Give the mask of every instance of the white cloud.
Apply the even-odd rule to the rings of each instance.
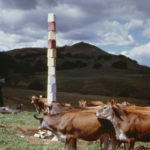
[[[140,64],[150,66],[150,42],[148,43],[147,44],[135,47],[129,51],[123,51],[122,54],[123,54],[138,61],[139,63]]]
[[[142,20],[132,19],[126,23],[125,24],[125,28],[129,30],[132,29],[134,29],[138,27],[142,27],[143,25],[143,21]]]
[[[0,26],[3,32],[0,35],[1,42],[0,48],[6,50],[15,48],[18,46],[26,46],[28,47],[36,45],[40,47],[47,46],[47,16],[48,12],[54,12],[56,15],[57,37],[57,45],[61,46],[64,45],[70,45],[76,42],[81,41],[89,42],[99,46],[103,45],[120,46],[132,46],[136,44],[134,37],[134,33],[129,32],[132,30],[144,27],[143,35],[146,37],[150,37],[150,21],[143,25],[145,21],[144,20],[145,12],[147,15],[150,9],[144,9],[147,5],[138,0],[136,2],[128,0],[120,2],[120,0],[101,0],[103,1],[97,0],[92,1],[90,0],[86,0],[86,2],[82,0],[45,0],[41,1],[41,0],[24,0],[2,0],[3,4],[0,0]],[[9,42],[9,46],[7,43],[7,40],[3,40],[8,36],[12,38],[8,38]]]
[[[122,51],[121,54],[124,55],[128,55],[127,52],[128,51]]]
[[[35,40],[30,37],[26,36],[22,37],[22,36],[15,34],[11,34],[5,33],[2,31],[0,31],[0,51],[4,51],[13,49],[17,48],[28,47],[46,47],[47,45],[47,40],[46,38],[48,37],[44,36],[46,37],[42,40]],[[23,41],[22,39],[23,38]]]
[[[131,45],[135,43],[133,36],[129,33],[128,28],[126,25],[127,24],[122,24],[117,21],[105,21],[104,23],[99,26],[99,28],[97,28],[98,32],[97,30],[98,42],[102,45],[109,45],[124,46]]]
[[[116,52],[114,51],[108,51],[108,53],[112,54],[116,54]]]
[[[0,50],[3,50],[1,51],[5,50],[9,50],[16,45],[16,42],[19,41],[20,36],[19,36],[15,34],[9,34],[5,33],[2,31],[0,31]]]
[[[83,15],[82,11],[77,7],[69,5],[70,4],[64,4],[60,5],[56,6],[58,7],[53,8],[53,11],[58,13],[62,16],[62,15],[68,18],[68,17],[74,19],[76,19],[82,17]]]
[[[143,36],[150,38],[150,20],[146,21],[146,22],[144,26],[144,29],[142,35],[143,33]]]

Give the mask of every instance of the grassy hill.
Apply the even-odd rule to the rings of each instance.
[[[150,68],[145,66],[140,65],[135,61],[122,55],[112,55],[92,45],[82,42],[71,46],[57,47],[57,69],[56,73],[57,91],[57,100],[60,102],[65,102],[77,105],[80,99],[91,100],[101,100],[105,103],[112,98],[119,102],[126,100],[131,103],[142,106],[150,106]],[[33,118],[33,116],[36,112],[34,107],[31,103],[31,96],[34,94],[39,95],[41,94],[46,96],[47,72],[47,65],[46,48],[23,48],[21,49],[17,49],[6,52],[0,52],[0,77],[6,77],[6,83],[2,88],[4,104],[6,106],[16,107],[18,104],[23,103],[25,111],[19,114],[0,114],[0,139],[1,149],[5,150],[8,149],[20,150],[21,149],[36,150],[38,149],[43,150],[47,149],[48,150],[61,149],[65,146],[63,142],[55,143],[45,139],[40,139],[33,136],[38,131],[39,121]],[[78,141],[78,150],[93,150],[98,149],[98,143],[90,145],[82,141]],[[148,149],[150,145],[149,143],[140,142],[136,142],[135,147],[138,149]],[[123,150],[123,147],[118,149]]]
[[[130,73],[150,73],[150,68],[139,65],[136,61],[122,55],[113,55],[108,53],[93,45],[86,43],[81,42],[70,46],[57,47],[57,70],[71,70],[75,69],[96,70],[102,72],[110,73],[117,72],[122,72],[122,71]],[[46,66],[47,58],[46,56],[47,50],[46,48],[23,48],[21,49],[17,49],[6,52],[0,53],[0,55],[10,58],[5,59],[5,61],[0,60],[3,64],[8,64],[11,60],[11,64],[13,64],[10,70],[9,64],[4,68],[8,68],[8,71],[14,73],[18,72],[22,73],[35,72],[42,72],[47,70],[47,64]]]
[[[57,82],[57,92],[76,93],[85,94],[106,96],[115,97],[130,97],[144,99],[150,99],[150,68],[148,67],[139,65],[136,61],[122,55],[113,55],[106,52],[94,46],[87,43],[80,42],[70,46],[57,47],[57,70],[56,74]],[[5,84],[9,87],[21,88],[26,89],[37,90],[46,92],[47,76],[47,64],[46,66],[47,58],[46,56],[47,50],[46,48],[23,48],[0,53],[0,77],[5,77],[7,82]]]

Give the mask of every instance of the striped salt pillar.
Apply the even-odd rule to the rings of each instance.
[[[51,101],[56,101],[56,68],[55,70],[56,64],[56,30],[55,19],[55,15],[51,13],[49,14],[48,15],[48,41],[47,58],[48,74],[47,91],[48,104],[49,103],[53,102]]]

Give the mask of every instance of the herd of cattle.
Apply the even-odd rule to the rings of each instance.
[[[122,143],[124,143],[124,150],[134,150],[134,143],[137,141],[150,142],[150,107],[142,107],[130,104],[126,102],[118,103],[113,100],[108,101],[106,105],[101,101],[91,101],[79,100],[79,106],[72,106],[69,104],[62,104],[58,102],[53,102],[50,104],[47,103],[47,99],[35,96],[32,96],[31,101],[34,105],[39,114],[43,109],[44,111],[42,116],[37,114],[33,116],[40,121],[40,125],[39,129],[45,129],[50,131],[58,137],[58,139],[65,142],[65,150],[77,150],[77,139],[80,139],[88,141],[92,141],[99,140],[100,142],[99,146],[99,150],[102,150],[102,144],[104,144],[104,150],[107,150],[111,143],[112,150],[114,150]]]
[[[79,100],[79,106],[72,106],[69,104],[64,103],[60,103],[54,100],[50,105],[47,101],[47,98],[38,97],[36,96],[32,96],[31,103],[34,104],[36,110],[39,114],[33,115],[36,119],[40,120],[40,125],[39,129],[47,130],[51,131],[55,135],[56,135],[58,139],[65,142],[65,150],[77,150],[77,139],[80,139],[88,141],[94,141],[99,140],[100,144],[99,145],[99,150],[102,150],[102,144],[104,144],[104,150],[108,150],[109,145],[111,144],[111,148],[114,150],[122,143],[124,144],[124,150],[134,150],[134,143],[137,141],[150,142],[150,107],[142,107],[131,104],[127,102],[118,103],[113,100],[108,101],[106,105],[101,101],[91,101]],[[15,109],[8,107],[0,107],[0,113],[20,113],[23,108],[23,103]],[[43,116],[39,115],[43,110]]]

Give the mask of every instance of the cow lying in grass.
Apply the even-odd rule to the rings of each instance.
[[[7,114],[15,114],[20,113],[23,109],[23,107],[24,109],[23,104],[20,104],[16,109],[8,107],[9,106],[4,107],[0,107],[0,113]]]
[[[89,101],[83,100],[79,100],[79,106],[83,107],[92,106],[100,106],[105,104],[101,101]]]
[[[47,99],[48,98],[44,98],[33,95],[31,98],[31,103],[34,104],[36,110],[40,115],[40,113],[42,110],[45,111],[47,107],[44,105],[48,102]]]
[[[61,140],[65,141],[65,150],[69,150],[70,147],[72,150],[76,150],[77,149],[76,142],[77,144],[77,139],[82,139],[88,141],[94,141],[99,139],[103,139],[105,143],[104,146],[104,150],[107,150],[108,148],[108,142],[111,138],[112,146],[112,150],[115,150],[115,132],[111,122],[107,120],[102,119],[98,119],[93,112],[86,112],[78,110],[73,110],[75,111],[68,111],[53,115],[47,114],[49,113],[44,113],[43,116],[39,116],[35,115],[33,116],[37,119],[40,120],[41,126],[40,124],[40,129],[44,129],[49,130],[53,133]],[[99,146],[99,150],[102,150],[102,146]]]
[[[135,141],[139,141],[150,142],[150,112],[148,107],[131,106],[121,107],[122,106],[117,104],[111,103],[113,104],[108,104],[103,106],[97,113],[96,111],[96,116],[99,118],[107,119],[111,121],[115,129],[117,139],[121,141],[123,141],[127,143],[125,146],[126,150],[134,150],[134,143]]]

